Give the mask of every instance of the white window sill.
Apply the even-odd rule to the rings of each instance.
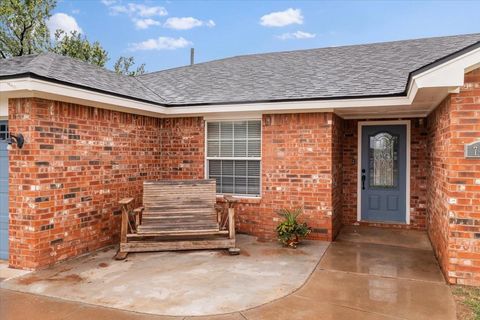
[[[253,196],[241,195],[223,194],[216,194],[217,199],[218,198],[222,198],[225,196],[230,196],[236,199],[243,200],[241,199],[250,200],[260,200],[263,198],[260,196]]]

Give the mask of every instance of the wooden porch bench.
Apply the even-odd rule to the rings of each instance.
[[[216,249],[228,249],[232,253],[239,253],[235,246],[235,229],[233,199],[230,199],[230,204],[226,216],[216,205],[216,180],[176,180],[144,181],[143,207],[132,210],[133,198],[127,198],[120,201],[122,208],[122,218],[120,248],[116,256],[117,259],[124,259],[129,252],[168,251],[175,250]]]

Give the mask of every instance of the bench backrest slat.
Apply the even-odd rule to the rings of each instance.
[[[145,229],[162,231],[173,230],[210,230],[219,228],[217,218],[217,214],[215,209],[216,197],[216,184],[215,180],[163,180],[159,181],[145,181],[144,186],[143,205],[145,209],[142,218],[141,228]]]

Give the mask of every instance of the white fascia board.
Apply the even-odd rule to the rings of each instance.
[[[460,87],[464,85],[464,74],[474,69],[480,67],[480,47],[471,51],[425,71],[420,74],[416,75],[412,78],[412,85],[415,84],[420,88],[439,87]]]
[[[19,96],[14,92],[27,92],[29,97],[43,97],[48,98],[48,95],[56,96],[60,96],[65,98],[74,104],[76,98],[80,101],[86,101],[88,105],[96,106],[111,109],[124,109],[134,113],[138,112],[155,114],[160,115],[166,113],[166,107],[160,106],[153,104],[110,95],[109,94],[99,93],[88,90],[31,78],[18,78],[20,79],[0,80],[0,94],[5,95]]]
[[[382,98],[368,98],[346,99],[325,100],[307,101],[281,102],[256,103],[234,104],[223,104],[199,106],[168,107],[168,115],[197,114],[204,114],[228,112],[303,112],[326,111],[336,108],[369,107],[382,106],[400,106],[410,104],[408,97],[394,97]]]
[[[367,120],[372,119],[372,120],[381,118],[382,119],[395,119],[416,118],[423,118],[425,117],[429,114],[425,112],[416,112],[412,113],[400,113],[382,114],[380,117],[378,114],[376,115],[366,113],[362,115],[350,115],[336,114],[338,115],[344,119],[348,120],[352,119],[356,119]]]
[[[204,120],[207,121],[219,121],[226,120],[224,121],[232,120],[236,120],[240,119],[243,120],[261,120],[262,118],[262,113],[260,112],[238,112],[236,113],[223,113],[201,114],[197,115],[199,116],[203,116]]]

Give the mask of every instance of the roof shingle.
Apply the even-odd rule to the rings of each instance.
[[[112,71],[72,58],[48,52],[0,60],[0,78],[5,78],[9,76],[32,73],[38,76],[82,87],[89,88],[104,92],[160,104],[167,103],[163,98],[138,81],[136,78],[118,74]]]
[[[112,94],[169,106],[203,104],[314,99],[324,99],[398,95],[404,94],[410,73],[468,47],[480,44],[480,34],[464,35],[347,46],[239,56],[150,73],[136,77],[123,76],[78,60],[50,53],[39,54],[0,60],[0,78],[7,78],[27,74],[31,74],[47,79]]]
[[[240,56],[147,74],[137,77],[140,81],[167,99],[170,104],[192,104],[282,100],[370,96],[400,94],[404,92],[410,73],[437,60],[480,41],[480,34],[465,35],[347,46]]]

